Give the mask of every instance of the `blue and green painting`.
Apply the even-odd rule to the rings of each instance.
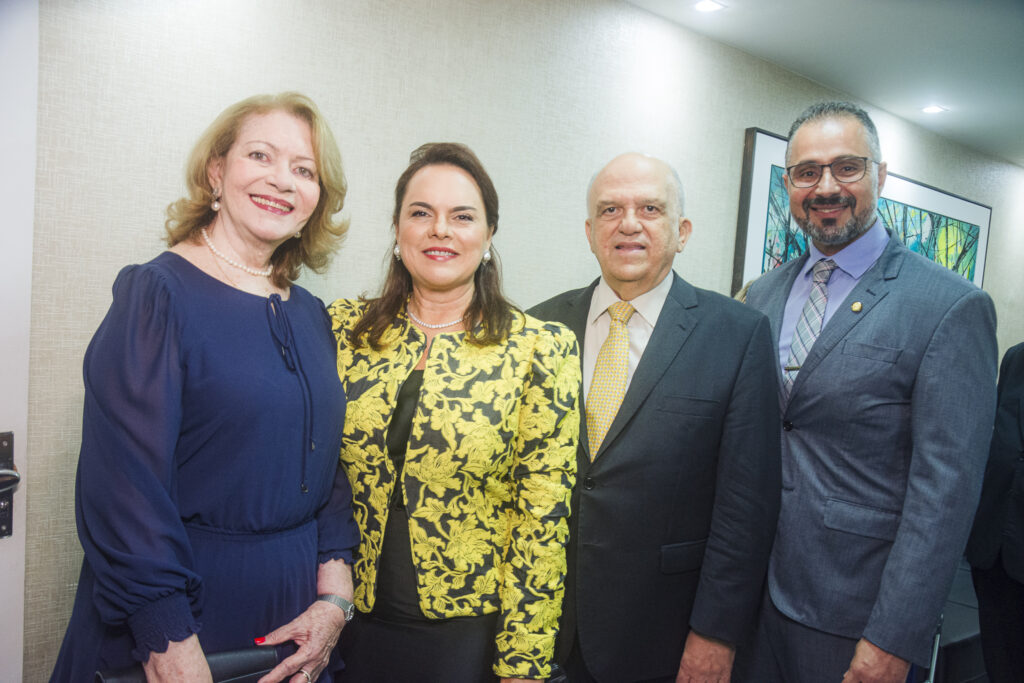
[[[878,214],[887,230],[899,237],[908,248],[957,273],[969,280],[973,279],[976,265],[980,226],[886,198],[879,198]],[[791,259],[802,255],[807,249],[807,238],[790,220],[788,195],[783,182],[784,168],[773,165],[771,171],[764,247],[761,273],[766,272]]]

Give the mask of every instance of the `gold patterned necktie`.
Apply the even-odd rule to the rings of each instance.
[[[596,455],[619,408],[625,395],[628,372],[629,338],[627,324],[635,310],[629,302],[618,301],[607,309],[611,319],[608,334],[599,352],[585,407],[589,445],[592,458]]]

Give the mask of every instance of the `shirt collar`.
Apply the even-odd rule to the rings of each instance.
[[[878,259],[884,250],[890,238],[881,221],[877,218],[871,227],[859,238],[850,243],[834,255],[828,256],[819,251],[810,239],[808,242],[808,258],[800,272],[800,277],[807,277],[816,262],[822,259],[830,259],[836,262],[837,267],[857,281]]]
[[[630,301],[635,311],[653,328],[655,325],[669,293],[674,279],[674,271],[670,269],[668,273],[658,285]],[[606,311],[608,307],[620,300],[602,276],[592,297],[588,318],[588,324],[593,324],[600,315]]]

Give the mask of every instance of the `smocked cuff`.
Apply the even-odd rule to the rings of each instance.
[[[151,652],[166,653],[170,641],[182,641],[199,632],[202,626],[193,616],[188,598],[182,593],[175,593],[154,602],[143,605],[127,619],[136,645],[132,652],[133,657],[140,662],[147,662]]]
[[[329,561],[343,559],[346,564],[351,566],[353,563],[353,552],[349,549],[344,550],[326,550],[318,552],[318,564],[323,564]]]

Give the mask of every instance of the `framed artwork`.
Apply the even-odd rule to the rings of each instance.
[[[992,208],[889,172],[878,203],[878,214],[886,228],[899,237],[907,247],[982,286]],[[748,128],[746,132],[732,288],[733,294],[749,281],[806,251],[808,241],[790,215],[788,194],[783,183],[786,138],[757,128]]]

